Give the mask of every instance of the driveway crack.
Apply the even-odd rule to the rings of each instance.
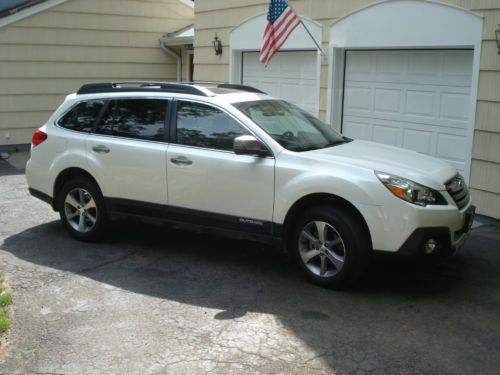
[[[128,253],[120,257],[106,261],[102,263],[95,266],[91,267],[84,268],[75,272],[76,273],[81,275],[85,275],[99,269],[107,266],[111,264],[118,263],[124,260],[129,257],[139,253],[139,249]]]

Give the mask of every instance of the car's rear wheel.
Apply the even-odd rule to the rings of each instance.
[[[362,276],[368,265],[371,252],[368,234],[358,217],[349,210],[342,207],[324,206],[322,207],[314,207],[306,211],[296,222],[293,240],[293,250],[298,263],[308,277],[316,283],[324,286],[341,289],[351,286]]]
[[[62,223],[68,232],[74,237],[80,240],[87,241],[96,241],[103,238],[107,224],[107,218],[106,211],[102,194],[99,188],[95,182],[87,178],[76,178],[66,183],[63,187],[59,194],[58,207]]]

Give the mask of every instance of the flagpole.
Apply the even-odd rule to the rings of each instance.
[[[324,52],[321,47],[315,39],[307,27],[299,16],[300,22],[311,38],[317,47],[323,57],[326,56]]]

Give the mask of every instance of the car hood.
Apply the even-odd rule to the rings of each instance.
[[[412,151],[377,143],[359,140],[355,140],[350,142],[327,148],[305,152],[309,157],[327,162],[340,163],[383,172],[405,178],[432,188],[438,190],[443,190],[445,182],[453,177],[458,171],[449,164],[445,162],[435,158]]]

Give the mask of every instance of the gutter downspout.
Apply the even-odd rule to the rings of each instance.
[[[177,62],[177,82],[181,82],[182,68],[182,58],[166,46],[164,42],[160,40],[160,48],[166,53],[170,56],[175,58]]]

